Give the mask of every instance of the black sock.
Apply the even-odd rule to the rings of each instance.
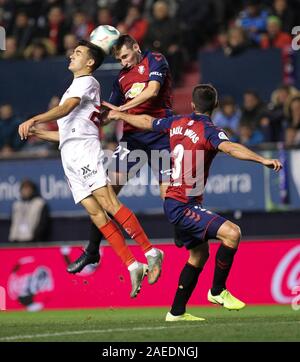
[[[186,305],[192,294],[197,284],[198,279],[199,275],[203,268],[197,268],[192,265],[187,263],[182,270],[179,279],[178,287],[175,296],[172,306],[171,310],[171,314],[175,316],[181,315],[185,313],[186,309]]]
[[[233,262],[234,256],[237,250],[226,246],[223,244],[221,244],[217,252],[215,260],[215,266],[213,284],[211,291],[212,295],[219,295],[226,287],[226,281],[228,277]]]
[[[101,241],[103,237],[102,233],[100,231],[94,223],[91,223],[90,232],[90,236],[88,244],[86,248],[86,251],[90,254],[99,254],[99,248]]]

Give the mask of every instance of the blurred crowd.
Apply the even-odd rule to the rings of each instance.
[[[227,55],[233,55],[241,52],[249,47],[259,47],[264,48],[275,47],[283,49],[290,46],[291,40],[291,30],[295,25],[300,23],[300,0],[163,0],[87,0],[83,1],[75,0],[0,0],[0,25],[6,29],[7,36],[6,51],[1,54],[4,59],[24,58],[38,61],[48,56],[68,56],[76,44],[77,40],[82,38],[87,39],[92,29],[99,25],[108,24],[117,27],[121,33],[129,33],[145,48],[158,51],[164,53],[168,59],[173,75],[175,85],[179,84],[183,68],[191,60],[196,59],[199,48],[210,45],[222,48]]]
[[[247,90],[244,95],[243,104],[239,107],[230,95],[222,98],[220,105],[213,118],[215,123],[227,129],[233,140],[237,140],[249,146],[254,146],[266,142],[284,142],[288,146],[300,146],[300,92],[291,85],[290,73],[292,28],[300,23],[300,0],[110,0],[0,0],[0,26],[4,26],[7,32],[6,51],[0,53],[2,59],[30,59],[39,61],[47,57],[70,55],[78,39],[87,38],[94,27],[103,24],[109,24],[118,28],[121,33],[128,33],[137,39],[143,48],[162,52],[167,57],[174,80],[174,86],[181,85],[183,71],[197,58],[198,50],[205,48],[220,49],[228,56],[234,56],[251,47],[265,49],[273,47],[281,49],[284,66],[283,85],[274,91],[268,105],[262,102],[255,90]],[[22,121],[9,104],[1,104],[0,109],[0,156],[10,156],[15,152],[37,152],[44,156],[58,147],[31,137],[25,144],[20,142],[17,133],[18,124]],[[113,127],[102,130],[108,148],[113,148],[116,142],[116,138]],[[49,102],[49,109],[59,103],[58,97],[54,96]],[[55,124],[49,124],[49,130],[57,129]]]

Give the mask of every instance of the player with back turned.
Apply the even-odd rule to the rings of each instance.
[[[222,217],[203,208],[202,203],[204,187],[207,180],[211,163],[219,150],[237,159],[256,162],[278,171],[283,167],[277,159],[267,159],[237,143],[230,142],[223,130],[215,127],[210,118],[213,111],[217,104],[217,91],[212,85],[200,84],[193,89],[192,103],[193,113],[186,116],[173,116],[166,118],[155,118],[148,115],[131,115],[113,110],[109,114],[109,118],[116,120],[120,119],[136,127],[157,132],[164,132],[169,135],[172,154],[172,162],[173,170],[171,183],[167,190],[164,205],[164,210],[169,221],[179,229],[181,238],[186,248],[189,252],[189,258],[180,275],[178,286],[171,309],[166,316],[166,321],[170,322],[183,321],[200,321],[204,318],[199,318],[186,313],[186,306],[197,284],[199,276],[208,258],[209,253],[208,240],[217,238],[222,242],[216,254],[215,267],[212,287],[208,292],[208,300],[215,304],[219,304],[230,310],[240,310],[246,305],[230,293],[225,286],[241,237],[241,232],[238,226]]]

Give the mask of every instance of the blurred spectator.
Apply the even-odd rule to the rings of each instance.
[[[271,14],[278,17],[281,21],[282,29],[282,31],[290,34],[292,29],[295,24],[296,26],[296,18],[295,13],[289,5],[287,0],[274,0],[272,5]]]
[[[262,35],[260,44],[261,48],[265,49],[273,47],[282,49],[283,50],[291,47],[291,43],[292,39],[290,35],[282,31],[281,30],[281,22],[279,18],[275,16],[270,16],[267,20],[267,33],[263,35]]]
[[[6,60],[17,59],[19,56],[19,54],[17,50],[17,42],[15,37],[11,37],[11,36],[6,38],[6,50],[2,52],[0,52],[1,58],[2,59],[8,59]]]
[[[22,142],[18,134],[18,127],[21,122],[21,120],[17,117],[14,114],[12,106],[9,104],[3,104],[0,108],[0,156],[9,156],[21,148]]]
[[[153,5],[153,19],[149,25],[144,42],[144,47],[161,53],[167,58],[173,78],[174,85],[178,85],[182,73],[183,61],[182,45],[181,41],[180,32],[177,22],[173,19],[169,17],[169,9],[167,3],[159,0]]]
[[[213,123],[217,126],[223,128],[229,129],[235,133],[238,131],[240,120],[241,115],[241,111],[238,108],[233,97],[229,96],[228,96],[221,99],[219,108],[213,116]]]
[[[6,30],[8,36],[11,32],[14,21],[16,9],[16,4],[14,1],[8,0],[0,0],[0,26],[3,26]]]
[[[255,129],[249,125],[245,124],[241,124],[239,128],[239,135],[238,142],[248,147],[255,146],[256,146],[264,142],[264,138],[262,133],[259,129]]]
[[[70,33],[71,34],[66,34],[64,37],[64,44],[65,56],[68,57],[73,53],[73,51],[77,45],[78,44],[78,40],[75,35]]]
[[[288,113],[288,122],[285,137],[285,141],[287,146],[299,146],[300,144],[300,95],[292,98],[289,103],[287,109],[288,107],[287,115]]]
[[[47,18],[47,23],[39,29],[39,36],[43,38],[45,37],[49,39],[52,43],[56,50],[56,54],[63,54],[64,50],[63,43],[63,39],[66,33],[68,33],[68,26],[65,22],[63,13],[61,8],[55,6],[50,9]]]
[[[291,98],[300,94],[297,89],[291,86],[287,85],[282,85],[273,92],[271,96],[271,101],[268,106],[267,111],[264,116],[260,121],[261,125],[264,129],[265,137],[268,142],[274,142],[283,141],[285,134],[285,130],[287,126],[287,116],[285,110]]]
[[[212,36],[217,33],[218,27],[215,20],[212,3],[211,0],[201,0],[201,6],[199,6],[199,0],[181,0],[178,12],[178,20],[180,21],[174,24],[176,29],[183,33],[184,44],[188,51],[190,60],[195,61],[197,58],[197,53],[199,48],[209,41]]]
[[[256,92],[252,90],[246,90],[248,91],[244,92],[243,98],[243,102],[241,118],[241,123],[249,125],[250,127],[254,129],[259,127],[261,118],[264,116],[266,110],[265,106],[261,100]]]
[[[20,200],[14,201],[12,208],[12,220],[9,235],[9,242],[31,242],[46,241],[48,237],[49,223],[49,213],[47,204],[38,193],[37,186],[30,180],[22,180],[20,187]]]
[[[106,7],[102,7],[104,8],[99,8],[97,12],[97,17],[96,22],[97,26],[104,25],[113,25],[113,21],[110,9]]]
[[[26,59],[30,59],[35,61],[39,61],[51,55],[55,54],[55,48],[54,48],[52,43],[47,39],[34,39],[34,40],[31,45],[30,45],[26,48],[24,52],[24,56]]]
[[[267,21],[268,13],[264,8],[263,10],[260,0],[246,0],[244,10],[240,14],[237,20],[237,24],[245,29],[249,35],[250,40],[256,45],[259,45],[261,36],[266,30]]]
[[[245,51],[249,46],[247,35],[244,29],[236,26],[229,29],[228,34],[227,40],[227,44],[224,49],[224,51],[225,55],[232,56],[237,55]]]
[[[264,34],[261,39],[261,46],[263,49],[272,48],[280,48],[282,56],[283,72],[283,82],[289,84],[294,83],[293,64],[293,56],[291,48],[292,37],[288,34],[281,31],[281,22],[279,18],[275,16],[269,16],[267,23],[267,34]]]
[[[71,31],[77,38],[78,39],[89,39],[90,34],[94,28],[94,24],[90,21],[85,13],[81,11],[78,11],[74,14],[73,18],[73,22],[72,26]]]
[[[123,34],[128,34],[137,40],[137,41],[141,46],[143,43],[143,41],[148,28],[148,21],[144,18],[142,16],[140,9],[136,6],[130,6],[128,9],[127,14],[125,18],[122,22],[117,25],[118,30]]]
[[[33,37],[34,33],[34,26],[32,22],[28,17],[28,15],[24,12],[19,12],[16,16],[15,24],[12,31],[12,36],[14,36],[16,40],[19,53],[23,53],[24,49],[28,46]]]

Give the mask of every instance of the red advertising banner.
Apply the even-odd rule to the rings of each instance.
[[[128,271],[108,245],[101,248],[102,259],[98,267],[86,267],[80,274],[71,275],[66,272],[67,264],[81,253],[81,248],[75,247],[0,248],[0,282],[2,305],[6,305],[6,310],[22,309],[33,310],[48,309],[114,307],[171,306],[177,285],[179,274],[187,259],[188,252],[173,245],[164,244],[159,246],[165,253],[162,276],[155,285],[149,285],[145,278],[141,292],[135,300],[129,297],[131,287]],[[245,241],[241,243],[235,259],[227,285],[229,290],[248,304],[285,304],[292,303],[300,285],[300,240],[288,240],[286,241]],[[208,304],[206,297],[208,290],[211,286],[213,275],[215,254],[219,244],[214,242],[210,246],[210,258],[200,276],[198,284],[188,305],[201,305]],[[147,262],[138,246],[131,246],[133,251],[139,261]],[[6,293],[6,301],[2,300]]]

